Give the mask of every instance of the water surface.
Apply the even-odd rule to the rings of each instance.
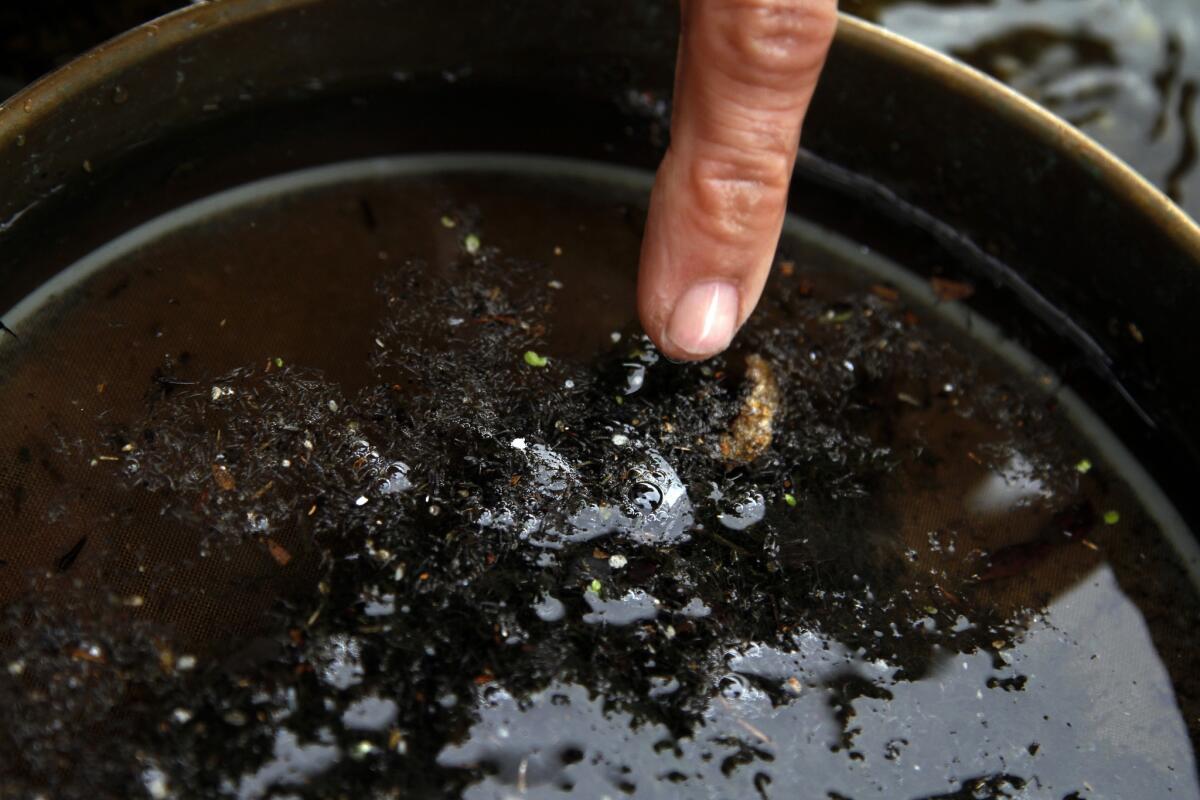
[[[0,435],[0,764],[0,788],[16,796],[126,797],[132,784],[151,797],[529,796],[740,797],[1200,797],[1193,750],[1198,710],[1194,540],[1139,469],[1070,392],[958,304],[859,247],[792,219],[763,306],[730,354],[698,366],[669,364],[637,330],[631,299],[649,175],[555,160],[456,157],[363,161],[279,177],[180,209],[94,254],[16,312],[23,339],[3,344]]]

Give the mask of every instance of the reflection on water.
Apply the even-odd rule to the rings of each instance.
[[[843,9],[879,22],[887,28],[962,59],[996,77],[1060,115],[1105,145],[1178,201],[1194,217],[1200,208],[1200,176],[1195,168],[1197,125],[1200,119],[1195,100],[1200,78],[1200,7],[1192,0],[992,0],[981,2],[915,2],[911,0],[843,0]]]
[[[900,797],[913,798],[1158,797],[1164,789],[1164,776],[1178,771],[1177,796],[1196,797],[1190,783],[1194,767],[1185,724],[1174,702],[1170,678],[1157,659],[1140,611],[1122,595],[1110,567],[1103,566],[1055,600],[1013,649],[999,653],[949,654],[921,681],[908,680],[894,667],[807,631],[797,634],[789,650],[754,643],[727,652],[701,728],[679,739],[661,724],[635,725],[633,715],[608,708],[605,700],[579,685],[557,683],[522,701],[497,687],[481,693],[479,716],[463,743],[448,746],[437,757],[442,766],[464,768],[486,763],[490,777],[467,791],[466,798],[504,797],[506,785],[529,797],[557,796],[571,788],[580,796],[599,797],[624,786],[638,797],[690,797],[714,785],[734,797]],[[1120,653],[1115,662],[1094,655]]]
[[[630,305],[649,175],[553,161],[461,157],[357,162],[285,176],[183,209],[95,257],[79,303],[65,300],[51,337],[23,320],[0,386],[0,406],[22,409],[0,423],[0,785],[0,797],[123,798],[135,779],[154,798],[528,797],[896,797],[904,800],[1200,797],[1192,745],[1200,701],[1195,591],[1161,535],[1166,529],[1124,484],[1136,467],[1070,427],[1070,395],[1050,394],[992,356],[985,322],[966,330],[926,283],[791,220],[779,269],[735,352],[700,365],[669,364],[636,329]],[[767,443],[752,460],[738,425],[752,396],[773,404]]]
[[[1200,176],[1195,168],[1196,132],[1200,117],[1195,101],[1200,79],[1200,6],[1189,0],[842,0],[842,10],[876,21],[893,30],[962,59],[995,76],[1074,123],[1123,158],[1195,216],[1200,209]],[[0,8],[0,98],[103,39],[152,16],[187,4],[182,0],[124,0],[101,2],[50,0],[16,12]]]

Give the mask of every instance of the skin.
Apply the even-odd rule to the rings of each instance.
[[[656,176],[641,255],[638,292],[639,313],[644,328],[665,355],[680,360],[701,360],[724,350],[758,303],[778,243],[802,124],[837,25],[837,0],[681,0],[682,30],[676,73],[671,143]]]

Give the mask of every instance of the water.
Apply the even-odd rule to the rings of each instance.
[[[1196,133],[1200,119],[1195,100],[1200,74],[1200,13],[1190,0],[866,0],[843,0],[842,10],[876,21],[888,28],[964,60],[998,78],[1072,122],[1120,156],[1195,216],[1200,205],[1200,175],[1196,168]],[[10,94],[61,62],[153,15],[188,5],[178,0],[123,0],[101,4],[52,2],[14,12],[11,20],[0,13],[0,95]]]
[[[1196,138],[1200,115],[1195,102],[1200,81],[1200,13],[1192,0],[988,0],[984,2],[914,2],[910,0],[846,0],[843,10],[867,17],[896,32],[961,59],[999,79],[1063,117],[1121,157],[1195,216],[1200,208],[1200,175],[1196,168]]]
[[[10,315],[23,337],[0,345],[0,500],[0,765],[4,796],[125,797],[135,784],[149,797],[529,796],[740,797],[1197,797],[1196,545],[1169,504],[1075,396],[981,320],[866,249],[791,219],[765,302],[731,354],[699,366],[667,363],[637,330],[631,299],[649,175],[566,161],[462,157],[361,161],[285,176],[212,198],[156,221],[88,257]],[[745,424],[747,397],[773,406],[770,429]]]

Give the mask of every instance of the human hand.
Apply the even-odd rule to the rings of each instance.
[[[695,361],[723,351],[757,304],[778,244],[801,127],[837,24],[837,0],[681,0],[682,32],[676,71],[671,143],[658,172],[651,199],[641,257],[638,292],[639,312],[644,329],[668,357]]]

